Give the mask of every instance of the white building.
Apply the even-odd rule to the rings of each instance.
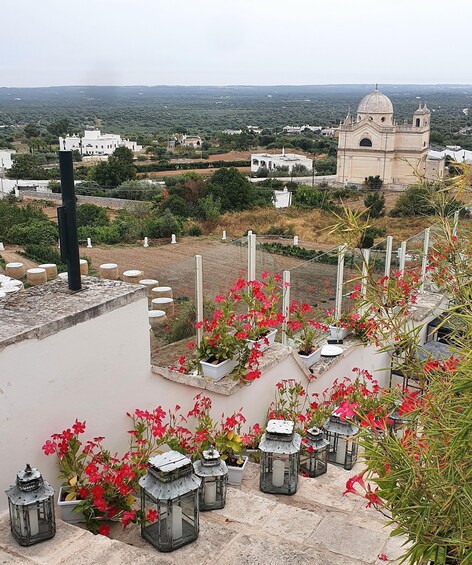
[[[446,146],[446,150],[438,151],[430,150],[428,154],[428,159],[443,159],[447,156],[451,158],[455,162],[459,163],[472,164],[472,151],[463,149],[459,146]]]
[[[116,134],[101,134],[100,130],[85,130],[83,138],[77,135],[63,137],[59,137],[60,150],[78,150],[83,155],[111,155],[119,147],[126,147],[134,152],[141,151],[143,147],[134,142],[127,139],[122,139],[120,135]]]
[[[296,165],[301,165],[311,172],[313,165],[313,160],[299,154],[287,153],[283,150],[281,154],[273,154],[261,153],[251,155],[251,173],[256,173],[260,167],[265,168],[271,172],[281,168],[282,167],[288,167],[288,172],[292,172],[293,167]]]
[[[5,169],[9,169],[11,168],[13,164],[12,157],[16,152],[13,150],[4,149],[0,149],[0,175]]]
[[[290,134],[298,134],[302,133],[307,130],[313,132],[321,132],[323,128],[320,126],[312,126],[305,124],[307,125],[299,126],[284,126],[283,129],[284,132]]]
[[[222,131],[223,134],[232,135],[238,135],[242,134],[242,129],[235,130],[233,129],[226,129]]]
[[[200,149],[202,144],[202,139],[200,136],[192,135],[182,135],[181,139],[180,140],[181,145],[185,147],[190,147]]]

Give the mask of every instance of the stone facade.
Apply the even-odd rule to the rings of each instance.
[[[420,103],[418,108],[413,114],[411,124],[397,125],[393,118],[393,106],[389,98],[376,89],[372,93],[363,98],[359,104],[355,119],[349,112],[338,131],[338,149],[336,181],[342,183],[363,183],[366,177],[378,175],[386,185],[408,185],[416,182],[420,176],[431,180],[436,180],[444,175],[444,160],[428,158],[431,111]]]

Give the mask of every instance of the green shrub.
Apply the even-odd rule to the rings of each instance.
[[[37,221],[29,224],[22,224],[11,227],[6,234],[5,241],[21,245],[31,244],[50,245],[58,241],[58,233],[57,226],[50,222],[41,222]]]
[[[291,236],[295,235],[293,225],[283,226],[278,225],[280,226],[270,226],[269,229],[262,235],[268,235],[287,236]]]
[[[54,248],[36,244],[27,244],[24,248],[24,256],[40,264],[45,263],[55,263],[57,266],[58,272],[64,272],[67,270],[67,266],[62,262],[61,257],[58,251]]]
[[[121,242],[121,236],[118,227],[114,224],[103,226],[83,226],[78,229],[78,236],[79,240],[85,240],[90,236],[94,242],[108,244],[116,244]]]
[[[377,193],[370,193],[365,196],[364,200],[364,204],[369,210],[369,214],[371,218],[378,218],[384,215],[385,209],[385,197]]]
[[[104,226],[109,224],[109,221],[107,213],[105,209],[99,206],[92,204],[86,204],[88,203],[77,206],[77,227],[88,226]]]
[[[187,232],[189,236],[192,236],[197,237],[202,235],[202,231],[201,227],[195,224],[193,224],[188,228]]]

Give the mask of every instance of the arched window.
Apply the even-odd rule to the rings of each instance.
[[[364,138],[360,140],[359,146],[364,147],[372,147],[372,142],[371,140],[367,138]]]
[[[416,127],[420,127],[420,118],[416,118]]]

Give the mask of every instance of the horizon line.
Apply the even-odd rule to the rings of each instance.
[[[160,87],[173,88],[177,87],[184,88],[267,88],[290,87],[296,88],[305,87],[325,87],[348,86],[375,86],[376,83],[364,82],[334,83],[292,84],[228,84],[224,85],[210,84],[155,84],[151,85],[147,84],[106,84],[102,85],[98,84],[57,84],[29,86],[0,86],[0,90],[7,89],[13,89],[60,88],[153,88]],[[464,87],[471,87],[472,83],[414,83],[407,82],[403,83],[379,83],[381,87],[410,86],[420,87],[429,86]]]

